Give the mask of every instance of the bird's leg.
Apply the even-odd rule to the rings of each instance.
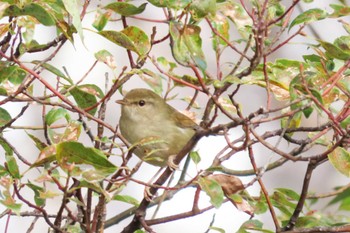
[[[144,190],[144,198],[148,201],[152,201],[153,196],[150,191],[150,187],[151,187],[153,182],[155,179],[160,173],[163,169],[162,166],[150,180],[148,183],[147,181],[147,185]]]
[[[167,161],[167,164],[168,166],[172,171],[179,170],[179,166],[178,165],[174,163],[174,159],[175,159],[177,155],[176,154],[174,155],[170,155]]]

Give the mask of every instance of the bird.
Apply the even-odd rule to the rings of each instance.
[[[176,168],[172,162],[172,160],[182,149],[195,133],[195,131],[198,126],[193,120],[178,111],[167,103],[164,99],[154,92],[148,89],[142,88],[137,88],[129,91],[122,100],[115,101],[121,105],[121,114],[119,122],[120,131],[123,137],[131,144],[131,148],[135,147],[133,153],[137,155],[140,159],[152,165],[160,167],[170,166]]]

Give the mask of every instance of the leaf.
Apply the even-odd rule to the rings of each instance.
[[[162,81],[162,76],[148,69],[141,69],[140,72],[137,72],[140,78],[149,85],[152,89],[152,90],[158,94],[160,94],[163,92]]]
[[[329,6],[334,10],[330,15],[330,17],[336,18],[344,16],[346,16],[350,15],[350,7],[346,6],[345,4],[343,5],[330,4]]]
[[[131,196],[127,195],[122,195],[116,194],[118,195],[113,196],[112,200],[114,200],[124,202],[132,205],[137,206],[141,203],[138,202],[138,200]]]
[[[26,132],[29,137],[33,140],[36,146],[40,151],[47,147],[47,144],[41,141],[40,139],[33,135],[27,132]]]
[[[194,25],[183,25],[177,22],[172,21],[170,24],[170,34],[173,42],[173,46],[171,46],[174,57],[176,61],[183,65],[187,66],[191,63],[194,62],[201,70],[205,70],[207,66],[204,54],[201,47],[202,45],[202,40],[200,36],[201,27]]]
[[[217,4],[217,11],[220,12],[231,21],[236,28],[239,33],[244,40],[248,40],[252,32],[253,22],[252,20],[242,5],[233,1],[224,1],[224,2]]]
[[[12,119],[10,114],[4,109],[0,107],[0,127],[5,125]]]
[[[147,34],[143,31],[137,27],[131,26],[126,28],[120,32],[114,31],[103,31],[97,32],[101,35],[107,39],[120,46],[136,53],[140,56],[143,56],[147,54],[150,48],[150,43]]]
[[[271,201],[274,207],[275,206],[277,208],[285,215],[286,215],[288,219],[292,214],[296,206],[296,202],[292,202],[284,193],[276,190],[271,197]]]
[[[50,126],[55,122],[59,120],[60,119],[65,118],[68,123],[70,120],[70,116],[67,110],[63,108],[53,108],[46,114],[45,119],[46,124]]]
[[[42,190],[44,191],[39,191],[40,194],[39,195],[40,198],[43,199],[52,199],[58,196],[60,196],[60,194],[51,190]]]
[[[325,50],[327,55],[331,57],[332,58],[334,58],[342,60],[348,60],[350,57],[350,53],[346,53],[346,51],[344,51],[340,48],[333,44],[325,41],[319,40],[318,41]]]
[[[328,204],[328,205],[332,205],[335,204],[340,203],[339,207],[339,211],[340,210],[350,211],[350,188],[347,188],[342,192],[336,195]]]
[[[4,16],[16,16],[14,17],[28,15],[33,17],[37,19],[40,23],[46,26],[54,26],[55,24],[55,20],[52,15],[41,6],[39,4],[33,3],[29,3],[31,4],[24,5],[23,8],[19,8],[18,6],[14,5],[9,6],[4,12]]]
[[[81,180],[77,186],[75,186],[69,190],[69,192],[73,192],[78,189],[83,188],[88,188],[93,190],[98,193],[103,194],[106,199],[106,202],[109,202],[110,200],[110,198],[109,193],[106,192],[104,188],[101,187],[100,182],[89,182],[85,180]]]
[[[198,184],[199,184],[201,189],[210,197],[210,202],[217,208],[219,208],[221,205],[224,199],[224,193],[219,183],[213,179],[205,177],[200,177],[198,180]]]
[[[345,53],[350,55],[350,36],[343,36],[336,38],[334,42],[334,45],[340,49]]]
[[[298,128],[300,126],[302,118],[302,114],[301,112],[297,112],[291,117],[285,117],[281,119],[281,128],[286,129],[292,128],[290,129]],[[292,133],[288,133],[288,135],[292,136],[294,134]]]
[[[110,12],[106,12],[102,13],[99,9],[96,13],[95,19],[92,25],[95,29],[99,31],[103,30],[103,29],[106,25],[110,17],[111,13]]]
[[[133,42],[128,36],[121,32],[107,30],[105,31],[101,31],[97,33],[99,34],[112,42],[126,49],[136,52],[137,48],[135,46]]]
[[[348,151],[342,147],[336,147],[332,152],[328,154],[328,156],[329,160],[335,169],[342,174],[348,177],[350,177],[350,155]]]
[[[212,35],[213,38],[212,41],[213,46],[214,50],[217,50],[219,45],[222,45],[227,46],[227,44],[221,37],[225,38],[228,42],[229,40],[229,32],[230,26],[228,21],[227,18],[219,14],[215,14],[217,15],[210,17],[210,21],[212,25],[220,35],[221,36],[219,36],[213,32]]]
[[[18,179],[22,178],[21,177],[19,170],[19,168],[16,160],[14,156],[12,155],[6,155],[5,157],[7,165],[8,170],[12,177]]]
[[[76,141],[79,139],[82,129],[82,123],[76,120],[69,122],[69,123],[66,128],[63,134],[61,134],[60,141],[58,142],[71,141]]]
[[[135,52],[139,55],[142,56],[146,55],[149,51],[151,47],[148,36],[147,35],[144,31],[137,27],[133,26],[130,26],[121,31],[124,34],[132,41],[136,48]]]
[[[69,91],[71,95],[72,95],[77,104],[81,109],[85,109],[96,104],[97,102],[96,96],[95,95],[82,90],[80,87],[75,87]],[[92,115],[96,114],[97,108],[94,108],[89,111],[88,112]]]
[[[283,188],[276,188],[277,191],[284,194],[286,196],[292,199],[293,200],[298,201],[300,199],[300,195],[298,193],[291,189]]]
[[[148,3],[144,3],[138,7],[126,2],[113,2],[104,7],[104,9],[109,9],[123,16],[130,16],[139,14],[143,12],[144,11],[147,4]]]
[[[225,233],[225,230],[221,228],[212,226],[210,226],[209,229],[215,231],[222,233]]]
[[[14,154],[12,147],[4,140],[0,138],[0,144],[3,148],[5,152],[6,168],[6,169],[8,172],[13,178],[20,179],[21,177],[18,165],[16,160],[13,154]]]
[[[340,122],[341,127],[345,129],[347,129],[349,124],[350,124],[350,116],[346,117],[343,121]]]
[[[56,160],[56,149],[55,145],[49,145],[41,150],[37,159],[31,166],[31,168],[43,166],[44,164],[52,162]]]
[[[324,19],[328,16],[328,13],[324,10],[317,8],[313,8],[315,9],[312,9],[305,11],[296,17],[291,23],[289,27],[289,29],[290,29],[296,25],[306,23],[308,23]]]
[[[41,62],[42,61],[35,60],[31,62],[34,64],[41,64],[41,65],[43,67],[47,70],[56,75],[59,77],[60,77],[64,79],[70,83],[68,84],[73,84],[73,80],[65,75],[65,74],[55,67],[53,66],[48,63],[43,63],[42,65]]]
[[[201,160],[201,158],[198,152],[199,151],[191,151],[190,154],[189,154],[193,162],[197,165]]]
[[[214,15],[215,15],[216,11],[216,0],[192,0],[192,2],[190,5],[190,9],[192,17],[196,20],[201,20],[199,19],[203,18],[209,14]]]
[[[96,169],[108,173],[112,173],[118,168],[108,160],[102,151],[98,150],[94,148],[89,148],[78,142],[63,142],[58,144],[56,148],[57,154],[56,153],[57,161],[61,164],[70,163],[81,164],[85,164],[92,165]]]
[[[266,230],[261,227],[263,227],[263,223],[261,221],[257,220],[249,220],[245,222],[244,222],[237,232],[238,233],[248,233],[252,231],[247,232],[249,231],[246,230],[252,230],[260,232],[273,233],[273,231]]]
[[[10,66],[8,67],[1,67],[0,72],[0,83],[2,83],[7,80],[11,80],[12,83],[16,84],[20,84],[25,77],[26,76],[26,72],[22,69],[16,66]]]
[[[178,10],[182,9],[186,7],[190,4],[192,0],[149,0],[147,1],[154,5],[158,7],[164,7],[172,9]]]
[[[82,41],[84,41],[82,26],[80,16],[79,5],[79,1],[77,0],[62,0],[63,3],[67,12],[71,15],[72,19],[72,23],[77,31]]]
[[[41,195],[39,194],[44,192],[44,188],[33,184],[30,182],[25,186],[27,186],[31,189],[33,190],[34,194],[34,200],[37,206],[44,206],[46,202],[46,200],[40,196]]]
[[[112,69],[116,69],[117,67],[116,63],[115,58],[109,51],[105,50],[101,50],[95,53],[95,58],[99,61],[104,63]]]

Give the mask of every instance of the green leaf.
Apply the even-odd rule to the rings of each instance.
[[[154,5],[158,7],[164,7],[173,9],[178,10],[182,9],[188,6],[192,1],[193,0],[146,0],[149,2]]]
[[[208,228],[211,230],[216,231],[221,233],[225,233],[225,230],[221,228],[212,226]]]
[[[340,122],[341,127],[345,129],[347,129],[349,124],[350,124],[350,116],[346,117],[342,122]]]
[[[34,194],[34,200],[37,206],[44,206],[46,202],[46,200],[45,199],[40,197],[40,193],[42,193],[46,190],[43,189],[45,188],[32,184],[30,181],[27,185],[29,188],[33,190]]]
[[[127,195],[122,195],[116,194],[118,195],[113,196],[112,200],[120,201],[123,202],[136,206],[140,205],[139,204],[138,200],[131,196]]]
[[[8,170],[7,172],[6,168],[1,165],[0,166],[0,177],[1,177],[5,175],[9,175]]]
[[[209,14],[214,15],[215,15],[216,11],[216,0],[193,0],[191,4],[190,5],[190,9],[192,17],[196,20],[201,20],[199,19],[203,18]]]
[[[221,205],[224,199],[224,193],[222,189],[220,184],[214,180],[205,177],[201,177],[198,179],[198,183],[203,191],[210,197],[210,202],[217,208],[219,208]]]
[[[0,83],[5,82],[3,81],[10,80],[12,83],[17,84],[21,84],[26,75],[26,72],[22,69],[16,66],[10,66],[8,67],[1,67],[0,72]]]
[[[151,87],[153,91],[160,95],[163,91],[163,87],[162,84],[163,84],[162,80],[162,76],[157,73],[155,73],[152,71],[148,69],[141,69],[140,72],[137,72],[140,78]]]
[[[96,104],[97,103],[97,99],[95,94],[94,93],[90,93],[83,90],[79,87],[75,87],[69,91],[70,93],[73,97],[77,104],[81,109],[85,109]],[[94,108],[89,111],[88,112],[92,115],[96,114],[97,108]]]
[[[174,57],[176,61],[183,65],[187,66],[191,63],[194,62],[201,70],[205,70],[207,66],[204,54],[201,47],[202,45],[202,40],[200,36],[201,27],[194,25],[183,25],[177,22],[170,22],[170,33],[173,43],[172,49]]]
[[[12,119],[10,114],[4,109],[0,107],[0,127],[5,125]]]
[[[252,230],[260,232],[273,233],[273,231],[266,230],[261,227],[263,227],[263,223],[261,221],[257,220],[249,220],[245,222],[244,222],[237,232],[238,233],[248,233],[253,231],[246,231],[248,230]]]
[[[70,121],[65,130],[63,134],[55,134],[59,137],[53,138],[52,137],[52,142],[57,143],[67,141],[76,141],[79,139],[82,129],[82,123],[78,121],[74,120],[76,121]]]
[[[303,113],[306,118],[309,118],[311,115],[314,109],[313,107],[310,107],[303,109]]]
[[[99,61],[104,63],[112,69],[116,69],[117,67],[116,65],[114,56],[108,51],[106,50],[101,50],[95,53],[95,58]]]
[[[340,203],[339,207],[339,211],[340,210],[350,211],[350,188],[347,188],[342,192],[337,195],[336,196],[336,197],[331,200],[328,205],[332,205],[335,204]]]
[[[281,127],[284,128],[289,128],[293,129],[294,128],[298,128],[300,126],[302,118],[302,113],[300,112],[298,112],[294,114],[293,117],[286,117],[281,119]],[[294,134],[293,133],[289,133],[290,136]]]
[[[6,190],[2,189],[2,200],[0,200],[1,205],[2,204],[10,210],[11,210],[18,215],[19,215],[22,204],[18,203],[16,203],[16,201],[12,196],[10,193],[9,186],[13,184],[13,180],[9,178],[7,180],[5,177],[5,180],[2,180],[2,183],[6,182],[4,189]]]
[[[84,41],[82,26],[80,16],[80,9],[79,11],[80,5],[80,1],[76,0],[62,0],[63,3],[67,12],[71,15],[72,19],[72,23],[77,31],[82,41]]]
[[[249,15],[247,13],[245,9],[241,4],[237,3],[234,1],[225,1],[222,3],[217,4],[218,12],[222,13],[223,15],[231,21],[244,41],[248,40],[250,36],[252,33],[253,22]]]
[[[198,152],[199,151],[191,151],[190,154],[189,154],[193,162],[197,165],[201,160],[201,158]]]
[[[5,152],[5,156],[6,155],[12,156],[13,154],[13,150],[9,144],[4,140],[0,138],[0,144],[3,148]]]
[[[341,147],[338,147],[330,153],[328,155],[329,160],[335,169],[342,174],[348,177],[350,177],[350,156],[349,152],[345,149]]]
[[[104,9],[109,9],[123,16],[130,16],[139,14],[143,12],[144,11],[147,4],[148,3],[144,3],[138,7],[126,2],[113,2],[104,7]]]
[[[345,53],[349,54],[350,56],[350,36],[342,36],[337,38],[336,38],[334,42],[334,45],[339,48]]]
[[[292,214],[296,206],[296,201],[294,202],[291,201],[288,196],[286,196],[284,192],[281,192],[276,190],[271,197],[271,201],[274,207],[275,206],[277,208],[285,215],[286,215],[288,219]]]
[[[324,19],[328,16],[328,13],[324,10],[317,8],[313,8],[315,9],[312,9],[305,11],[296,17],[291,23],[289,27],[289,29],[290,29],[296,25],[306,23],[308,23]]]
[[[26,132],[29,137],[33,140],[36,146],[40,151],[47,147],[46,143],[42,142],[40,139],[33,135],[27,132]]]
[[[80,180],[78,185],[70,189],[69,192],[73,192],[78,189],[83,188],[88,188],[93,190],[98,193],[103,194],[106,199],[107,202],[111,201],[110,200],[109,192],[108,194],[102,186],[101,188],[100,182],[89,182],[85,180]]]
[[[318,41],[325,50],[327,55],[332,58],[334,58],[342,60],[346,60],[350,59],[350,53],[348,53],[335,45],[331,43],[325,41],[319,40]]]
[[[6,155],[5,157],[7,165],[8,170],[12,177],[18,179],[22,178],[21,177],[18,165],[16,160],[14,156],[12,155]]]
[[[67,110],[62,108],[53,108],[46,114],[45,119],[46,124],[50,126],[51,125],[55,122],[62,118],[65,118],[67,122],[69,122],[71,118]]]
[[[212,25],[220,35],[228,41],[229,41],[229,32],[230,26],[228,21],[227,18],[219,14],[215,14],[217,15],[210,17],[210,21]],[[213,46],[214,50],[217,50],[219,45],[222,45],[227,46],[227,44],[223,39],[213,32],[212,34],[213,40],[212,38]]]
[[[0,139],[0,144],[3,148],[5,152],[6,167],[8,171],[13,178],[20,179],[21,177],[18,165],[17,166],[17,162],[14,156],[14,153],[12,148],[7,142],[2,139]]]
[[[283,188],[276,188],[277,191],[292,199],[293,200],[298,201],[300,199],[300,195],[298,193],[291,189]]]
[[[7,8],[4,13],[4,16],[14,16],[14,17],[27,15],[31,16],[35,18],[42,24],[46,26],[52,26],[56,24],[55,20],[52,15],[48,12],[43,7],[38,4],[34,3],[29,4],[25,5],[21,8],[15,5],[12,5]]]
[[[146,55],[149,51],[151,47],[149,39],[147,35],[144,31],[137,27],[133,26],[130,26],[121,31],[124,34],[132,41],[136,49],[134,52],[135,52],[139,55],[142,56]]]
[[[38,167],[40,167],[48,163],[52,162],[56,160],[56,149],[54,145],[49,145],[41,150],[39,155],[37,159],[31,166],[31,168]]]
[[[105,31],[101,31],[97,33],[99,34],[112,42],[122,47],[135,52],[137,49],[134,44],[133,42],[128,36],[121,32],[107,30]]]
[[[330,15],[330,17],[336,18],[350,15],[350,7],[345,5],[341,5],[331,4],[329,6],[334,10]]]
[[[69,77],[68,77],[62,72],[60,70],[53,66],[48,63],[46,63],[41,64],[41,63],[41,61],[35,60],[31,62],[34,64],[40,64],[42,65],[40,66],[44,67],[47,70],[56,75],[59,77],[60,77],[66,80],[67,81],[71,84],[73,84],[73,80]]]
[[[106,12],[102,13],[99,9],[96,14],[95,19],[92,25],[95,29],[99,31],[103,30],[103,29],[106,25],[110,17],[110,13],[108,12]]]
[[[92,166],[96,169],[107,173],[111,173],[115,171],[117,167],[109,161],[102,151],[98,150],[94,148],[89,148],[78,142],[62,142],[57,145],[56,150],[57,161],[61,164],[67,163],[83,164],[87,164]]]
[[[150,43],[147,34],[143,31],[137,27],[131,26],[126,28],[120,32],[114,31],[100,31],[99,34],[116,44],[122,47],[132,51],[136,53],[140,56],[143,56],[147,54],[150,48]]]

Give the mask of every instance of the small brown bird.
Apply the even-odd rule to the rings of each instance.
[[[169,158],[178,154],[195,133],[195,128],[198,127],[195,122],[166,103],[165,100],[151,90],[139,88],[129,91],[125,96],[123,100],[119,100],[116,102],[122,105],[121,111],[121,115],[119,123],[121,133],[129,143],[136,147],[134,152],[139,158],[148,163],[157,166],[164,167],[170,163]]]

